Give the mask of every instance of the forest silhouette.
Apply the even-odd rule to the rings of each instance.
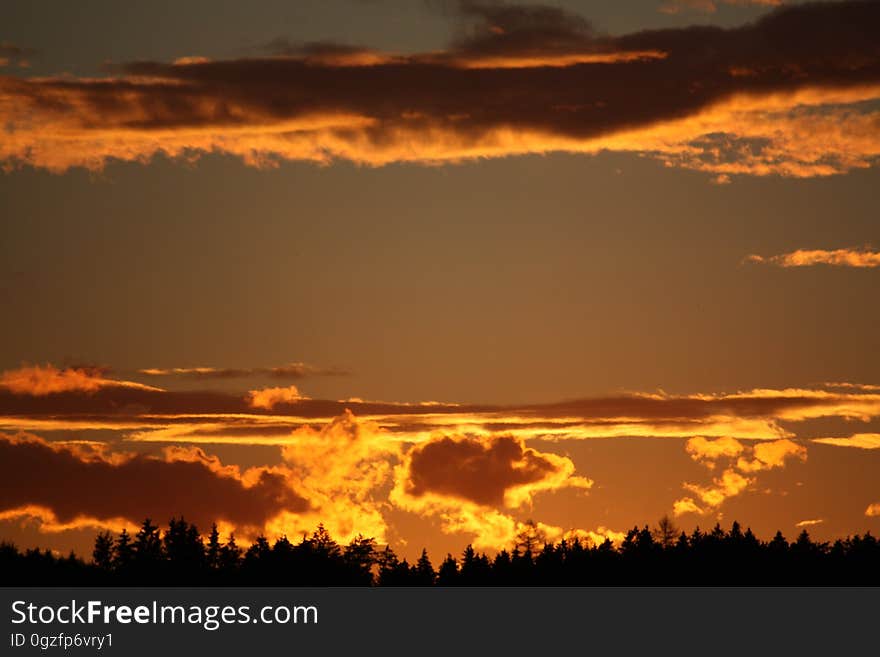
[[[91,561],[73,554],[58,557],[49,550],[20,550],[10,543],[0,543],[0,580],[6,585],[42,586],[159,585],[188,586],[480,586],[653,585],[880,585],[880,543],[870,532],[828,542],[815,542],[804,529],[792,543],[778,531],[770,541],[763,541],[736,522],[726,531],[717,524],[707,533],[698,528],[689,534],[679,531],[667,516],[653,528],[633,527],[618,546],[608,540],[598,545],[574,538],[547,543],[536,525],[528,523],[513,545],[489,557],[468,545],[458,558],[448,553],[436,568],[425,549],[413,565],[398,556],[389,546],[379,547],[373,538],[359,536],[344,546],[334,540],[322,525],[295,543],[283,537],[272,543],[261,535],[246,550],[237,545],[234,534],[222,540],[215,524],[205,540],[195,526],[182,519],[172,519],[164,532],[147,518],[136,534],[100,532],[96,537]]]

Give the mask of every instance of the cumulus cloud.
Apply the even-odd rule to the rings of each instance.
[[[846,1],[785,7],[743,27],[652,30],[611,37],[596,33],[585,19],[551,8],[517,8],[487,3],[462,3],[481,28],[439,53],[382,56],[337,46],[272,56],[217,61],[137,62],[124,65],[116,76],[103,78],[0,78],[0,119],[6,127],[0,158],[5,167],[31,165],[61,172],[75,165],[98,170],[112,159],[143,162],[158,154],[191,158],[210,152],[230,153],[255,166],[273,166],[284,160],[327,162],[337,158],[373,165],[404,161],[432,163],[529,153],[625,151],[652,156],[671,166],[706,171],[726,179],[736,175],[822,176],[873,166],[880,155],[880,115],[872,102],[880,98],[880,38],[867,27],[880,21],[880,6],[873,2]]]
[[[788,253],[772,256],[749,255],[746,259],[747,262],[770,264],[785,268],[802,267],[812,266],[821,264],[840,267],[863,268],[871,268],[880,267],[880,253],[867,248],[860,249],[845,249],[827,250],[817,249],[811,250],[801,249]]]
[[[741,458],[737,460],[737,468],[743,472],[756,472],[784,466],[786,460],[792,457],[802,460],[806,460],[807,452],[806,448],[788,439],[758,443],[751,448],[753,459]]]
[[[455,497],[485,505],[517,507],[530,502],[535,492],[566,487],[588,488],[593,484],[590,480],[574,475],[574,466],[570,459],[550,453],[542,453],[527,447],[521,441],[511,437],[502,436],[486,441],[463,437],[455,438],[446,436],[413,448],[408,458],[408,477],[405,487],[406,494],[417,498],[430,494]]]
[[[288,404],[295,403],[304,398],[300,393],[296,386],[291,385],[287,387],[274,387],[248,391],[248,402],[251,407],[258,409],[272,410],[277,404]]]
[[[701,436],[697,436],[688,440],[686,444],[686,452],[695,460],[702,461],[713,468],[715,461],[721,457],[735,457],[742,453],[744,446],[737,440],[728,436],[724,436],[713,440],[709,440]]]
[[[4,516],[35,515],[42,518],[47,528],[100,523],[138,523],[147,516],[162,521],[185,512],[187,519],[204,528],[214,521],[223,521],[244,529],[259,530],[269,518],[284,510],[304,511],[309,504],[290,487],[285,473],[271,468],[253,468],[241,471],[237,467],[227,465],[195,448],[176,447],[165,450],[160,457],[129,453],[112,453],[82,445],[58,445],[29,434],[0,434],[0,511]]]
[[[721,475],[713,478],[710,486],[685,482],[682,487],[693,495],[676,500],[673,504],[673,513],[677,516],[689,513],[706,514],[716,510],[729,498],[739,495],[756,482],[755,473],[785,466],[787,460],[793,458],[803,461],[808,457],[806,448],[788,439],[760,442],[748,447],[731,438],[720,438],[712,441],[697,437],[688,440],[686,450],[693,459],[714,468],[718,462],[726,461],[726,465]]]
[[[79,367],[61,369],[48,365],[23,366],[17,369],[4,371],[0,375],[0,386],[17,395],[43,396],[57,393],[78,392],[92,393],[103,388],[119,387],[158,392],[162,389],[135,382],[105,378],[99,368]]]
[[[393,467],[401,455],[401,444],[392,440],[374,423],[356,418],[351,412],[345,412],[320,428],[302,427],[291,434],[282,448],[282,457],[288,469],[292,485],[309,499],[312,510],[307,513],[282,513],[270,524],[269,531],[292,534],[309,530],[322,521],[334,537],[347,540],[359,533],[375,537],[379,542],[386,540],[387,526],[385,515],[389,507],[388,498]]]
[[[530,505],[534,495],[540,492],[570,488],[588,490],[594,483],[587,478],[574,474],[574,464],[567,457],[528,448],[520,440],[506,436],[484,439],[462,436],[439,436],[426,443],[413,447],[395,470],[395,486],[389,499],[400,508],[427,516],[439,518],[444,532],[473,534],[475,546],[493,548],[511,547],[517,534],[528,529],[527,524],[505,511]],[[560,527],[538,523],[538,530],[551,540],[567,535]],[[577,535],[594,541],[599,533],[582,533]]]

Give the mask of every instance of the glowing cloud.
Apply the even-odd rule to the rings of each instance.
[[[222,368],[202,366],[198,367],[146,368],[138,370],[139,374],[154,377],[183,377],[201,379],[230,379],[262,376],[280,379],[299,379],[311,376],[340,376],[348,374],[345,370],[330,368],[322,368],[300,362],[276,367],[246,368]]]
[[[874,433],[861,433],[846,437],[830,437],[814,438],[811,442],[842,447],[851,447],[869,450],[876,449],[880,449],[880,434]]]
[[[516,508],[529,505],[535,493],[565,488],[590,489],[592,481],[574,474],[574,465],[568,458],[527,448],[517,439],[502,436],[488,441],[474,438],[437,436],[432,441],[412,448],[395,471],[395,486],[389,497],[394,504],[405,510],[440,519],[443,532],[473,534],[475,547],[490,548],[511,547],[518,533],[528,529],[528,525],[498,507]],[[538,523],[538,527],[544,536],[560,538],[567,533],[557,527]],[[581,535],[593,541],[599,535],[594,532]]]
[[[284,513],[277,517],[268,529],[275,534],[293,534],[310,530],[322,521],[334,537],[348,541],[359,532],[374,537],[381,542],[385,540],[387,528],[384,512],[389,508],[387,501],[392,469],[401,452],[399,443],[389,440],[386,434],[372,423],[357,419],[348,411],[318,430],[303,427],[295,431],[282,449],[282,457],[290,473],[291,484],[309,499],[312,510],[307,513]]]
[[[757,255],[747,256],[746,261],[758,263],[770,264],[785,268],[806,267],[821,264],[841,267],[862,268],[869,268],[880,267],[880,252],[873,251],[866,249],[809,250],[801,249],[786,254],[764,257]]]
[[[266,521],[283,509],[305,510],[309,504],[289,486],[284,471],[271,468],[253,468],[242,471],[194,448],[175,447],[165,450],[160,457],[128,453],[110,453],[99,447],[84,445],[58,445],[29,434],[0,434],[0,511],[8,516],[35,515],[45,520],[44,530],[124,523],[138,523],[146,517],[166,519],[183,513],[202,528],[217,520],[225,520],[244,530],[259,531]]]
[[[804,520],[797,522],[795,526],[801,528],[818,525],[823,523],[826,521],[823,519],[807,519],[809,520]]]
[[[714,440],[708,440],[702,436],[697,436],[688,440],[686,444],[686,451],[694,460],[703,461],[710,467],[714,467],[714,462],[721,457],[736,457],[742,452],[744,448],[740,442],[733,438],[729,437],[721,437]]]
[[[94,392],[103,388],[113,387],[130,388],[158,392],[162,389],[135,382],[110,379],[103,377],[99,369],[93,368],[79,367],[59,369],[51,365],[24,366],[18,369],[0,372],[0,387],[5,388],[14,394],[38,396],[70,392]]]
[[[765,442],[754,445],[752,449],[753,459],[740,458],[737,462],[737,468],[743,472],[756,472],[785,466],[786,459],[793,457],[806,461],[807,453],[806,448],[788,439],[783,439],[777,441]]]
[[[559,151],[593,154],[608,150],[645,154],[672,166],[709,172],[722,181],[738,175],[827,176],[874,165],[880,156],[880,113],[871,102],[880,99],[880,49],[875,31],[863,29],[880,21],[877,3],[846,1],[785,7],[751,24],[728,30],[710,27],[646,31],[614,37],[597,34],[585,19],[551,8],[462,3],[463,10],[481,23],[474,36],[454,42],[447,51],[404,56],[386,55],[349,48],[223,61],[189,58],[171,63],[134,61],[109,78],[0,78],[0,120],[7,129],[0,147],[0,162],[7,168],[29,165],[60,172],[76,166],[99,169],[111,160],[145,162],[159,154],[191,160],[210,152],[230,153],[252,166],[270,167],[288,159],[324,162],[340,159],[376,166],[394,162],[436,163]]]
[[[711,442],[700,438],[692,438],[686,445],[686,450],[693,459],[714,468],[718,460],[726,459],[729,464],[720,476],[713,478],[711,487],[685,482],[682,487],[691,493],[698,499],[702,506],[692,497],[685,497],[673,502],[673,513],[677,516],[687,513],[706,514],[717,509],[729,498],[740,494],[755,483],[756,479],[751,474],[761,471],[784,467],[787,459],[796,458],[802,461],[808,457],[806,448],[788,439],[760,442],[747,448],[735,440],[720,438]]]
[[[291,385],[287,387],[275,387],[255,390],[251,390],[248,394],[248,403],[252,408],[270,410],[279,404],[292,404],[304,399],[296,386]]]

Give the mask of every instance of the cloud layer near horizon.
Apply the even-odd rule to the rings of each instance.
[[[789,253],[771,256],[748,255],[745,261],[763,264],[770,264],[785,268],[806,267],[817,265],[827,265],[840,267],[863,268],[871,268],[880,267],[880,252],[874,251],[868,248],[860,249],[852,249],[847,248],[834,250],[814,249],[799,249]]]
[[[327,44],[281,49],[286,54],[221,61],[189,58],[170,63],[144,61],[125,64],[118,75],[104,78],[0,78],[0,118],[7,127],[0,153],[5,168],[28,165],[61,172],[75,165],[99,170],[109,159],[144,162],[158,154],[192,159],[208,152],[230,153],[255,166],[272,166],[285,159],[328,162],[338,158],[371,165],[401,162],[439,163],[528,153],[624,151],[652,155],[669,165],[711,172],[725,180],[734,174],[821,176],[872,166],[880,155],[880,36],[872,27],[880,22],[880,3],[848,1],[780,8],[754,23],[732,29],[708,27],[646,31],[612,37],[600,34],[584,19],[557,9],[464,3],[459,6],[475,31],[441,52],[401,55]]]
[[[39,517],[45,532],[85,526],[112,526],[182,513],[204,527],[214,520],[246,540],[261,531],[274,536],[309,531],[321,521],[341,540],[364,532],[382,539],[390,535],[389,512],[402,511],[436,521],[443,532],[470,534],[476,547],[507,547],[525,527],[523,516],[542,495],[563,490],[589,495],[594,483],[590,472],[577,472],[573,460],[547,447],[563,441],[636,437],[681,439],[690,458],[714,471],[709,483],[683,482],[687,495],[669,503],[676,514],[718,514],[728,499],[754,489],[761,474],[805,459],[807,447],[794,433],[798,423],[827,419],[869,421],[880,418],[880,396],[875,386],[838,382],[814,389],[752,390],[746,392],[680,395],[634,393],[545,404],[494,405],[309,399],[295,387],[258,389],[238,394],[216,391],[170,391],[114,379],[95,368],[58,368],[47,364],[0,373],[7,390],[0,390],[0,430],[15,432],[0,436],[0,519]],[[202,450],[210,445],[275,447],[278,464],[244,469],[224,463]],[[567,528],[541,521],[537,529],[552,540],[571,534],[597,541],[619,538],[619,532],[603,528]],[[850,436],[816,438],[815,444],[876,449],[878,434],[862,433]],[[114,438],[95,442],[85,432],[106,431]]]

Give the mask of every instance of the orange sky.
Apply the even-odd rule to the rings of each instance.
[[[880,4],[873,2],[634,2],[627,12],[616,3],[566,1],[543,5],[456,1],[403,7],[341,1],[205,13],[194,2],[170,20],[142,6],[133,22],[117,11],[86,9],[75,45],[68,38],[66,7],[38,22],[29,3],[13,3],[0,35],[0,190],[9,216],[0,252],[0,304],[5,308],[0,359],[0,539],[86,553],[94,531],[184,515],[204,530],[213,520],[238,537],[300,535],[322,522],[341,541],[363,532],[409,553],[508,547],[523,522],[534,519],[551,539],[572,534],[599,541],[670,513],[686,529],[738,519],[761,535],[804,528],[825,539],[880,528],[880,362],[876,198],[880,121]]]

